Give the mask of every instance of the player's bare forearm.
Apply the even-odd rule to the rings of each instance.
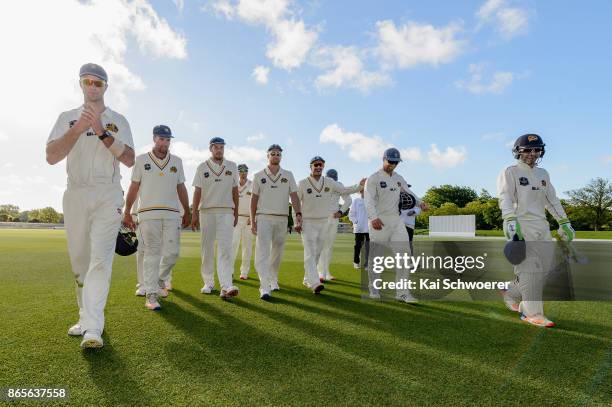
[[[252,194],[250,204],[250,212],[251,222],[254,222],[255,220],[256,213],[258,202],[259,196],[255,194]]]
[[[179,199],[184,211],[184,213],[189,213],[189,204],[188,193],[184,183],[181,183],[177,185],[177,192]]]
[[[194,192],[192,203],[193,212],[194,216],[198,211],[198,207],[201,199],[201,195],[202,189],[199,187],[195,187]]]
[[[299,213],[297,212],[301,212],[301,204],[298,197],[297,192],[293,192],[290,194],[290,198],[294,212]]]
[[[233,187],[232,190],[232,196],[234,204],[234,215],[236,219],[238,215],[239,201],[239,194],[238,189],[237,187]]]
[[[54,165],[63,160],[69,153],[72,149],[76,143],[80,135],[74,127],[72,127],[60,138],[51,142],[47,144],[46,149],[46,160],[50,165]]]
[[[120,156],[117,157],[118,160],[129,168],[133,166],[135,162],[135,154],[133,149],[126,144]],[[102,142],[105,146],[107,148],[113,152],[112,146],[116,141],[115,137],[111,136],[105,138]]]
[[[140,183],[138,182],[132,181],[128,190],[128,192],[126,198],[125,210],[125,214],[130,214],[131,212],[132,207],[137,197]]]

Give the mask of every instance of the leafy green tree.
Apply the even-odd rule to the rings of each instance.
[[[503,221],[501,211],[499,207],[499,202],[497,198],[492,198],[485,202],[482,213],[484,222],[487,227],[484,229],[503,229]]]
[[[452,203],[461,208],[467,204],[477,199],[478,197],[477,193],[470,187],[455,186],[446,184],[438,187],[433,187],[428,190],[422,199],[430,205],[430,206],[439,207],[446,203]]]
[[[0,221],[7,222],[14,222],[19,220],[19,207],[15,205],[9,204],[0,205]]]
[[[588,185],[582,188],[566,192],[570,198],[570,203],[575,206],[585,211],[590,215],[592,227],[596,231],[600,230],[608,221],[611,215],[612,209],[612,185],[609,180],[600,177],[592,179]]]

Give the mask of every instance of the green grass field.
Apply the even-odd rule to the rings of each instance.
[[[340,235],[335,248],[333,271],[338,280],[327,285],[323,296],[314,296],[302,287],[303,265],[302,245],[295,234],[288,238],[280,279],[282,289],[269,304],[259,300],[255,274],[247,281],[239,281],[241,296],[229,302],[200,294],[199,235],[184,232],[181,256],[174,273],[174,290],[157,314],[144,308],[144,299],[135,296],[135,257],[116,258],[106,315],[105,348],[94,351],[80,351],[78,338],[67,337],[66,331],[77,319],[73,282],[63,230],[0,230],[0,274],[3,290],[0,300],[0,387],[67,387],[73,405],[444,405],[612,405],[612,304],[601,302],[559,302],[547,304],[547,314],[559,327],[547,330],[526,325],[499,302],[428,302],[415,306],[391,302],[375,302],[361,299],[358,272],[351,267],[352,235]]]

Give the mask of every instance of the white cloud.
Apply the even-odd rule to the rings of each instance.
[[[378,40],[378,46],[374,52],[381,57],[385,66],[389,69],[396,68],[405,69],[420,64],[426,64],[434,66],[450,62],[463,52],[465,41],[458,39],[457,35],[461,30],[461,24],[453,23],[441,28],[437,28],[429,24],[421,24],[414,22],[409,22],[397,28],[393,21],[387,20],[377,22],[378,33],[376,33]]]
[[[295,18],[295,11],[289,9],[289,0],[240,0],[233,2],[226,0],[216,0],[209,5],[212,10],[230,20],[236,18],[244,22],[255,25],[263,25],[272,36],[272,40],[267,46],[266,55],[276,67],[287,70],[291,70],[302,65],[318,38],[318,31],[307,28],[303,20]]]
[[[253,71],[252,75],[257,83],[264,85],[268,83],[268,77],[270,69],[268,67],[260,66],[256,66]]]
[[[460,164],[464,162],[467,157],[467,149],[463,146],[452,147],[450,146],[446,147],[445,151],[443,152],[440,151],[436,144],[431,144],[430,149],[428,153],[429,162],[434,166],[440,168],[450,168],[455,167]]]
[[[421,150],[417,147],[410,147],[408,148],[400,149],[400,154],[402,159],[408,161],[419,161],[422,159],[422,155]]]
[[[483,82],[483,73],[485,69],[485,64],[479,63],[481,64],[470,64],[469,71],[471,75],[468,80],[460,80],[455,82],[456,87],[460,89],[464,89],[472,93],[477,94],[491,93],[500,94],[512,83],[515,78],[515,74],[508,71],[497,71],[493,74],[488,83]]]
[[[323,74],[316,77],[315,84],[319,89],[328,88],[336,88],[345,87],[357,89],[364,93],[368,93],[372,89],[377,87],[389,85],[391,83],[391,79],[387,73],[383,72],[366,71],[357,47],[348,47],[336,46],[334,47],[324,47],[317,50],[314,57],[314,64],[319,67],[326,70]]]
[[[508,6],[506,0],[487,0],[476,13],[478,21],[478,29],[485,25],[492,25],[504,38],[509,39],[526,32],[529,24],[529,12],[523,8]]]
[[[190,119],[187,114],[184,110],[180,110],[179,113],[178,118],[178,122],[194,133],[198,133],[200,131],[201,127],[201,123],[198,121]]]
[[[249,136],[246,139],[247,143],[250,144],[254,144],[265,139],[267,137],[262,133],[258,133],[257,135]]]
[[[604,155],[601,159],[602,163],[605,165],[612,165],[612,155]]]
[[[180,12],[182,12],[184,8],[184,0],[172,0],[175,5],[179,11]]]
[[[83,99],[78,84],[78,70],[83,63],[92,62],[101,64],[109,75],[109,87],[105,100],[111,107],[121,112],[129,105],[129,93],[147,88],[146,83],[127,63],[128,44],[147,57],[181,59],[187,57],[186,38],[171,28],[146,1],[108,0],[77,1],[73,0],[33,1],[0,2],[2,20],[0,31],[0,53],[7,57],[2,60],[2,77],[7,78],[2,85],[3,97],[0,101],[0,127],[6,136],[10,135],[12,154],[15,164],[14,170],[22,178],[36,183],[43,172],[47,181],[33,188],[25,184],[18,190],[9,184],[10,179],[0,178],[0,190],[12,191],[15,203],[24,208],[47,206],[61,209],[61,196],[51,186],[65,184],[65,163],[49,167],[44,161],[44,147],[46,139],[59,113],[79,105]],[[44,164],[43,169],[34,169],[32,163]],[[36,120],[32,120],[32,112],[36,112]],[[39,81],[44,79],[44,90]]]

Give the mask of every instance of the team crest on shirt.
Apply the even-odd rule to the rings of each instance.
[[[204,177],[207,178],[211,175],[207,172],[204,172]]]
[[[74,124],[78,121],[76,120],[73,120],[69,121],[69,126],[70,128],[74,126]]]
[[[547,184],[545,180],[541,180],[541,185],[545,187]]]
[[[387,183],[385,181],[381,181],[380,183],[380,187],[382,188],[386,188],[387,187]]]
[[[148,171],[151,169],[151,165],[148,163],[147,162],[144,166],[144,168],[147,172]]]
[[[524,177],[520,177],[519,179],[519,183],[521,186],[525,186],[529,185],[529,181],[528,178]]]
[[[308,188],[307,191],[308,194],[311,194],[312,193],[312,189],[310,188]]]
[[[231,176],[232,175],[232,171],[228,170],[225,172],[225,175]]]
[[[329,192],[330,190],[330,188],[329,187],[325,187],[324,190],[324,192]]]
[[[401,187],[401,182],[398,181],[397,183],[398,187],[402,188]]]
[[[265,184],[266,183],[266,179],[264,178],[262,178],[261,181],[262,184]]]
[[[282,178],[281,181],[281,183],[287,183],[288,181],[288,179],[286,178]]]
[[[175,173],[177,172],[177,168],[174,166],[173,165],[170,169],[170,172]]]
[[[246,192],[246,195],[252,195],[252,193],[250,192]]]
[[[107,123],[105,127],[106,130],[109,131],[116,133],[118,132],[118,128],[116,124],[112,123]]]

